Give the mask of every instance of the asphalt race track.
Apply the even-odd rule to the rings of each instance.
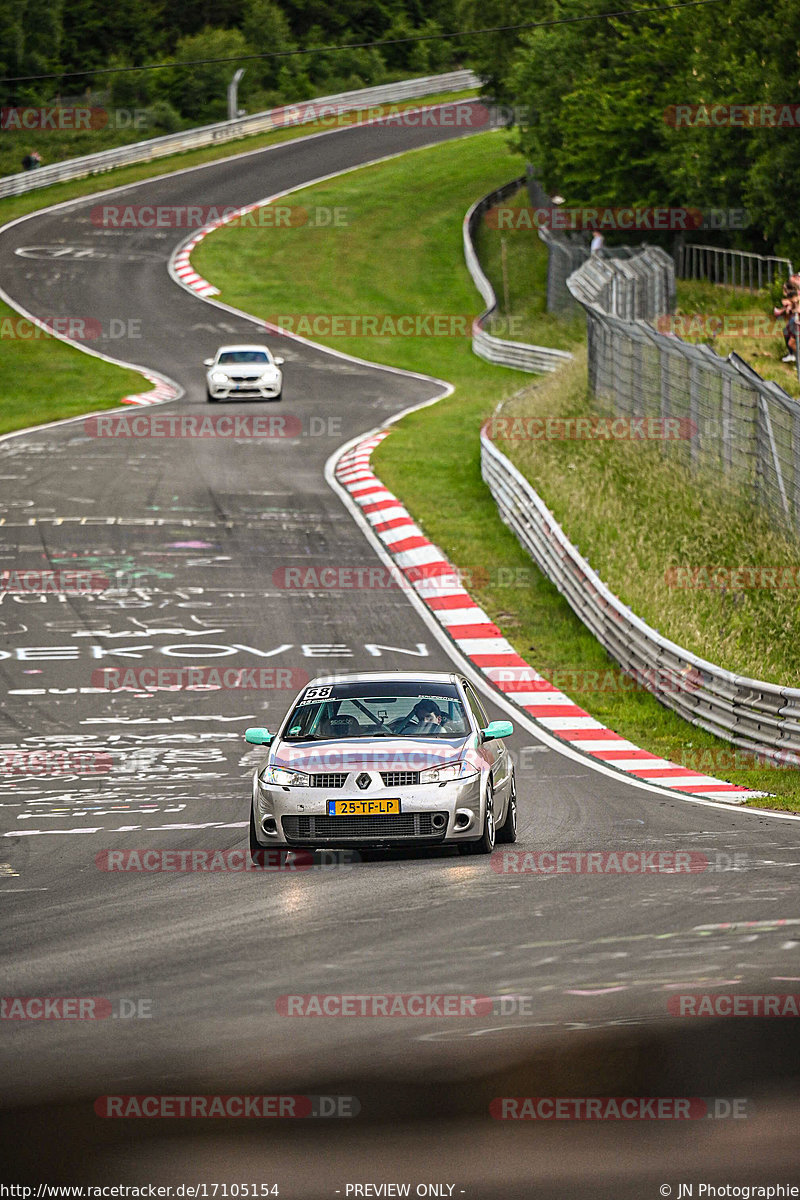
[[[292,417],[293,436],[237,439],[97,437],[79,420],[0,441],[0,570],[86,569],[129,586],[92,595],[2,596],[3,750],[76,754],[97,773],[5,774],[0,805],[0,896],[3,997],[106,997],[121,1015],[104,1020],[0,1021],[3,1176],[13,1183],[277,1182],[281,1196],[332,1197],[363,1181],[453,1184],[452,1196],[658,1196],[661,1183],[798,1184],[796,1020],[673,1018],[667,1003],[676,993],[798,993],[800,822],[719,805],[697,804],[612,778],[544,746],[523,728],[512,738],[520,796],[520,849],[705,853],[709,869],[695,874],[510,875],[450,852],[374,855],[350,865],[289,872],[111,872],[100,869],[106,849],[215,850],[246,846],[251,750],[240,736],[248,724],[275,724],[304,678],[344,669],[449,669],[453,663],[401,589],[289,590],[279,585],[282,567],[374,566],[375,553],[323,476],[335,448],[437,392],[430,382],[340,359],[295,341],[269,338],[286,360],[283,404],[231,403],[224,413]],[[167,259],[186,231],[108,230],[93,224],[91,196],[0,231],[0,280],[11,301],[39,317],[95,318],[108,335],[90,344],[112,357],[159,371],[185,389],[182,398],[163,407],[126,410],[126,415],[223,412],[205,403],[202,361],[224,341],[260,340],[255,325],[185,292],[168,276]],[[458,127],[412,128],[377,123],[338,131],[122,189],[112,202],[241,206],[377,158],[464,134]],[[98,1096],[280,1093],[356,1096],[358,1118],[290,1121],[101,1120],[92,1109]],[[748,1118],[701,1122],[499,1122],[488,1114],[493,1097],[525,1095],[745,1098]],[[287,1018],[275,1008],[280,995],[353,992],[515,995],[487,1017]],[[272,668],[292,671],[289,689],[108,693],[97,672],[141,666]]]

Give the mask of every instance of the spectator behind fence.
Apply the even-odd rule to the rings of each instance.
[[[590,254],[597,254],[603,249],[604,243],[604,236],[598,229],[594,234],[591,240],[590,249]]]
[[[796,361],[798,329],[798,316],[800,312],[800,296],[796,288],[790,284],[784,286],[784,293],[780,308],[773,309],[775,317],[786,316],[786,323],[783,333],[786,348],[786,352],[781,361],[785,363],[792,363]]]
[[[25,156],[22,161],[23,170],[30,170],[38,167],[42,165],[42,158],[38,151],[34,150]]]
[[[791,280],[784,283],[782,289],[782,298],[779,306],[773,308],[773,316],[777,319],[782,317],[787,320],[791,314],[791,299],[796,291],[796,287]]]

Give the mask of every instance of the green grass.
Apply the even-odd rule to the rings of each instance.
[[[14,335],[17,328],[29,326],[16,312],[0,302],[0,363],[4,381],[0,395],[0,434],[41,423],[115,407],[123,396],[149,390],[151,386],[141,375],[93,357],[52,337],[20,338]],[[0,225],[47,206],[177,170],[309,135],[329,127],[322,122],[300,127],[291,127],[214,146],[36,190],[21,196],[0,199]],[[444,93],[391,106],[404,109],[474,95],[475,91]]]
[[[25,155],[35,150],[41,154],[43,167],[57,163],[164,135],[166,129],[124,128],[117,129],[112,126],[100,129],[33,131],[5,130],[0,141],[0,177],[23,173],[22,160]]]
[[[678,281],[677,290],[675,331],[686,341],[694,343],[704,342],[723,358],[732,352],[749,362],[764,379],[776,382],[791,396],[800,398],[800,384],[794,364],[782,364],[781,359],[786,352],[782,331],[785,321],[773,321],[772,311],[776,302],[769,288],[754,292],[743,288],[718,285],[705,281]],[[708,318],[732,318],[727,327],[732,333],[729,337],[723,332],[715,336],[713,332],[714,326],[706,323]],[[699,316],[699,321],[692,323],[690,319]],[[747,336],[751,330],[758,336]],[[696,334],[691,333],[692,328],[699,330]]]
[[[523,420],[543,416],[582,417],[598,412],[597,402],[588,395],[585,372],[573,370],[561,375],[557,386],[529,388],[503,408],[496,442],[532,483],[571,538],[611,590],[652,626],[685,648],[731,671],[789,686],[800,686],[800,610],[797,587],[678,586],[668,573],[672,567],[769,567],[800,564],[800,546],[777,532],[741,491],[721,489],[719,479],[691,473],[656,441],[586,440],[535,441],[524,436]]]
[[[716,769],[711,755],[735,756],[731,746],[683,722],[646,692],[613,686],[615,674],[610,660],[498,517],[492,497],[481,480],[478,429],[500,400],[519,391],[525,376],[484,363],[472,354],[468,338],[347,337],[315,339],[371,360],[434,374],[455,383],[455,392],[438,404],[405,417],[373,456],[376,470],[387,486],[400,495],[426,533],[468,577],[470,590],[522,656],[545,674],[562,682],[576,702],[623,735],[652,752],[754,789],[776,792],[773,807],[800,811],[800,771],[759,768],[739,754],[733,770]],[[503,134],[487,134],[411,154],[291,195],[292,204],[343,206],[353,218],[346,230],[299,228],[289,238],[285,231],[228,227],[205,239],[192,256],[196,268],[222,290],[222,300],[264,318],[278,314],[476,313],[481,303],[463,264],[460,222],[473,200],[520,172],[521,159],[509,151]],[[524,405],[535,395],[545,407],[574,404],[585,389],[585,359],[580,351],[576,363],[556,375],[526,385]],[[612,672],[599,687],[585,672]],[[575,687],[568,684],[572,672],[582,672]]]
[[[3,372],[3,384],[0,393],[0,434],[34,425],[118,406],[123,396],[150,390],[152,385],[137,372],[119,367],[88,355],[39,330],[32,337],[33,325],[0,301],[0,360]]]
[[[512,340],[569,351],[586,342],[586,319],[582,311],[569,317],[548,313],[546,302],[548,251],[535,229],[528,228],[516,218],[510,219],[511,228],[496,228],[496,224],[507,221],[506,212],[493,220],[488,213],[476,236],[476,247],[482,267],[491,282],[498,300],[499,320],[496,335]],[[523,210],[530,206],[527,190],[523,188],[504,202],[500,209]],[[503,270],[503,243],[505,247],[506,270]]]

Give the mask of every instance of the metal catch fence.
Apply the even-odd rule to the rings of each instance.
[[[592,257],[567,281],[570,292],[587,313],[589,347],[589,384],[594,395],[617,413],[632,417],[669,418],[679,421],[680,436],[663,440],[664,450],[692,471],[709,473],[721,483],[747,493],[768,512],[775,524],[800,535],[800,405],[774,382],[763,380],[751,366],[734,353],[723,359],[705,344],[692,345],[668,333],[658,332],[650,323],[673,308],[674,272],[671,258],[662,250],[648,246],[627,260]]]

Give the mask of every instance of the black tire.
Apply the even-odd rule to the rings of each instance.
[[[212,394],[207,389],[206,398],[208,403],[216,403],[216,398],[212,396]]]
[[[512,770],[511,786],[506,816],[501,826],[496,828],[496,843],[501,844],[510,844],[516,842],[517,836],[517,813],[515,777]]]
[[[487,787],[487,795],[486,814],[482,834],[478,839],[467,842],[459,843],[459,852],[464,855],[484,855],[491,854],[495,847],[496,841],[496,832],[494,823],[493,804],[493,787],[490,781]]]
[[[258,866],[263,866],[265,849],[257,840],[253,808],[251,803],[250,812],[249,835],[249,852],[250,862]]]

